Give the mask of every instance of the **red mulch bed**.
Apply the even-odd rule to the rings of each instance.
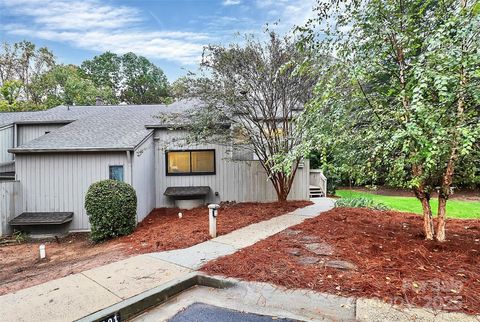
[[[143,220],[131,235],[112,240],[99,244],[92,244],[87,233],[76,233],[60,239],[59,243],[50,240],[45,241],[47,252],[47,260],[38,260],[40,241],[6,246],[0,246],[0,295],[12,292],[62,277],[143,253],[188,247],[209,239],[208,232],[208,211],[206,207],[189,210],[167,209],[156,209]],[[221,235],[251,224],[272,218],[311,204],[309,201],[293,201],[284,203],[252,203],[222,204],[217,220],[217,233]],[[180,210],[183,214],[183,219],[177,218]]]
[[[476,314],[480,313],[480,220],[449,220],[447,226],[447,241],[443,243],[432,241],[425,241],[422,229],[422,218],[417,215],[388,211],[377,211],[365,209],[337,208],[302,223],[231,255],[220,258],[205,265],[202,270],[210,274],[230,276],[247,280],[267,282],[291,288],[303,288],[345,296],[377,298],[393,304],[418,306]],[[332,260],[343,260],[355,265],[357,269],[345,270],[327,267],[324,264]],[[312,252],[312,243],[316,245],[317,252]]]
[[[138,253],[155,252],[188,247],[205,241],[211,238],[208,233],[208,209],[205,207],[188,210],[181,210],[169,208],[156,209],[151,213],[139,224],[137,229],[133,234],[118,239],[118,242],[126,244],[129,252]],[[224,203],[218,211],[217,224],[217,235],[223,235],[245,226],[262,221],[267,220],[280,215],[288,213],[302,207],[312,204],[310,201],[291,201],[283,203]],[[183,214],[180,220],[178,214],[180,210]]]

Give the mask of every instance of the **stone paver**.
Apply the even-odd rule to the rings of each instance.
[[[160,285],[185,274],[190,273],[189,269],[163,261],[159,260],[147,255],[140,255],[89,270],[81,273],[101,285],[112,293],[123,299],[136,295],[142,292]]]
[[[192,269],[198,269],[206,262],[219,257],[231,254],[239,250],[233,246],[213,241],[207,241],[188,248],[148,254],[149,256]]]
[[[0,297],[0,321],[71,321],[83,317],[86,312],[93,312],[121,301],[121,299],[107,290],[105,288],[81,274],[76,274],[55,280],[9,294]]]

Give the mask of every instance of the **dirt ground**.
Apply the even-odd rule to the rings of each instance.
[[[122,237],[99,244],[92,244],[87,234],[72,234],[59,240],[59,244],[55,241],[38,241],[0,247],[0,295],[18,290],[116,261],[138,254],[188,247],[209,239],[208,230],[208,211],[206,207],[189,210],[170,209],[156,209],[145,218],[131,235]],[[217,219],[217,233],[221,235],[251,224],[272,218],[311,204],[307,201],[293,201],[284,203],[252,203],[222,204]],[[47,258],[43,260],[38,260],[39,246],[42,242],[46,244]],[[182,211],[182,219],[177,215]]]
[[[415,197],[414,193],[410,190],[404,189],[398,189],[386,187],[379,187],[375,190],[368,189],[364,187],[338,187],[337,190],[352,190],[366,192],[374,194],[390,196]],[[453,195],[452,193],[449,198],[452,199],[467,201],[480,201],[480,191],[476,190],[458,190],[454,189]],[[437,198],[438,196],[436,192],[433,192],[431,198]]]
[[[365,209],[336,208],[233,254],[208,263],[201,269],[208,273],[276,284],[291,288],[310,289],[345,296],[376,298],[392,304],[418,306],[476,314],[480,313],[480,220],[447,220],[447,242],[425,241],[422,229],[422,218],[417,215],[390,211],[377,211]]]

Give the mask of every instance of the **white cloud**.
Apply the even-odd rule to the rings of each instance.
[[[223,0],[223,3],[221,3],[225,6],[238,5],[241,3],[241,0]]]
[[[152,12],[146,12],[129,5],[119,5],[113,0],[0,0],[0,10],[15,18],[15,24],[0,24],[0,31],[13,35],[25,37],[35,37],[41,39],[66,43],[76,48],[102,52],[107,50],[120,54],[131,51],[150,58],[167,60],[186,65],[196,64],[200,59],[203,46],[208,43],[228,43],[233,40],[235,32],[261,34],[265,22],[279,22],[278,26],[270,26],[283,33],[289,31],[296,25],[302,25],[314,15],[312,8],[317,0],[257,0],[253,1],[233,0],[221,0],[224,6],[236,6],[237,13],[229,16],[213,13],[207,16],[199,16],[191,23],[187,22],[176,31],[168,27],[162,28],[163,22]],[[255,18],[246,12],[257,10],[262,18]],[[195,30],[191,32],[183,30]]]
[[[135,8],[124,6],[112,6],[96,0],[62,0],[58,1],[48,0],[0,0],[0,10],[2,5],[9,10],[9,14],[27,17],[30,23],[19,23],[0,26],[4,30],[9,34],[32,37],[54,41],[66,42],[78,48],[99,51],[111,51],[121,54],[131,51],[151,58],[164,59],[178,62],[182,64],[196,64],[200,58],[203,46],[210,37],[204,33],[175,31],[157,31],[144,27],[142,13]]]
[[[284,31],[290,30],[295,26],[303,26],[310,18],[314,18],[315,14],[312,10],[316,3],[316,0],[256,0],[256,7],[267,12],[270,22],[274,22],[279,21],[280,30]]]

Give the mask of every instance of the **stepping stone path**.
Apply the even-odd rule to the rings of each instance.
[[[323,243],[316,243],[304,244],[305,248],[311,252],[321,256],[329,256],[333,254],[333,248],[331,245],[321,242]]]
[[[301,249],[297,248],[291,248],[286,251],[291,255],[296,256],[300,256],[301,252]]]
[[[302,243],[310,243],[317,242],[319,238],[315,236],[306,235],[304,236],[300,236],[302,237],[298,238],[298,241]]]
[[[320,260],[318,257],[304,256],[297,258],[297,263],[301,264],[302,265],[310,265],[318,263]]]
[[[284,234],[288,236],[292,236],[297,235],[301,233],[301,231],[291,229],[287,229],[283,231],[283,235]]]
[[[350,262],[341,260],[330,260],[332,261],[327,261],[324,265],[327,267],[343,270],[349,271],[350,270],[356,270],[356,265]]]

